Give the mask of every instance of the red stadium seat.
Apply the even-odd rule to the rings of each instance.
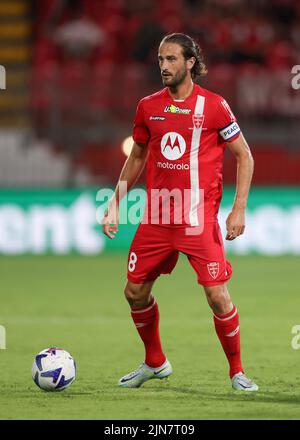
[[[99,62],[92,67],[90,79],[91,83],[91,87],[90,102],[92,109],[100,109],[104,111],[108,111],[112,104],[113,98],[114,89],[117,83],[116,76],[118,72],[115,66],[112,62],[107,61],[105,62]]]

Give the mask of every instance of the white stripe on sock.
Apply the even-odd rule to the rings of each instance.
[[[235,307],[235,312],[233,314],[226,318],[221,318],[217,316],[214,314],[214,317],[219,320],[221,321],[225,321],[229,320],[234,317],[237,313],[237,309]]]
[[[137,314],[146,312],[152,309],[156,303],[156,302],[155,298],[154,301],[152,305],[144,309],[136,310],[131,310],[131,313]]]

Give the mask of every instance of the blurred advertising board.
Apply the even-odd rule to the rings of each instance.
[[[103,236],[99,222],[106,204],[97,200],[98,189],[94,188],[87,189],[65,189],[1,190],[0,195],[0,254],[5,255],[40,254],[56,254],[61,255],[73,253],[85,255],[95,255],[110,251],[127,251],[138,224],[121,224],[117,235],[112,241]],[[243,255],[252,254],[274,255],[289,254],[300,255],[300,188],[253,188],[249,198],[246,221],[246,230],[243,236],[231,242],[224,242],[228,253]],[[234,196],[234,189],[225,187],[219,217],[219,221],[224,237],[226,217],[229,212]],[[144,189],[140,189],[138,204],[136,197],[132,197],[135,193],[131,192],[128,199],[123,201],[127,206],[126,212],[133,208],[135,213],[142,210]]]

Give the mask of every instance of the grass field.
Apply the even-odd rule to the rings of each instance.
[[[7,333],[7,350],[0,350],[0,419],[237,419],[300,419],[300,350],[292,350],[291,343],[293,326],[300,323],[300,304],[299,257],[239,257],[231,258],[235,273],[229,284],[232,297],[239,310],[241,321],[242,351],[246,373],[260,385],[260,392],[246,395],[231,390],[227,364],[214,330],[211,314],[201,289],[192,270],[183,255],[171,276],[160,277],[154,291],[159,303],[161,316],[161,333],[165,350],[174,368],[174,373],[168,382],[150,381],[139,389],[119,389],[116,385],[118,378],[136,367],[143,359],[144,351],[130,318],[128,306],[123,296],[126,267],[126,255],[107,255],[98,257],[0,257],[1,298],[0,307],[0,324],[5,326]],[[36,353],[49,346],[60,346],[71,352],[77,361],[78,369],[77,379],[70,388],[60,393],[46,393],[37,388],[31,378],[31,364]]]

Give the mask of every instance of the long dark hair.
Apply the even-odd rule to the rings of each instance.
[[[201,48],[191,37],[185,34],[181,33],[174,33],[166,35],[162,40],[160,44],[167,43],[174,43],[179,44],[182,48],[183,55],[186,60],[190,59],[192,56],[196,59],[195,63],[191,71],[192,78],[195,79],[206,75],[207,71],[206,65],[205,65]]]

